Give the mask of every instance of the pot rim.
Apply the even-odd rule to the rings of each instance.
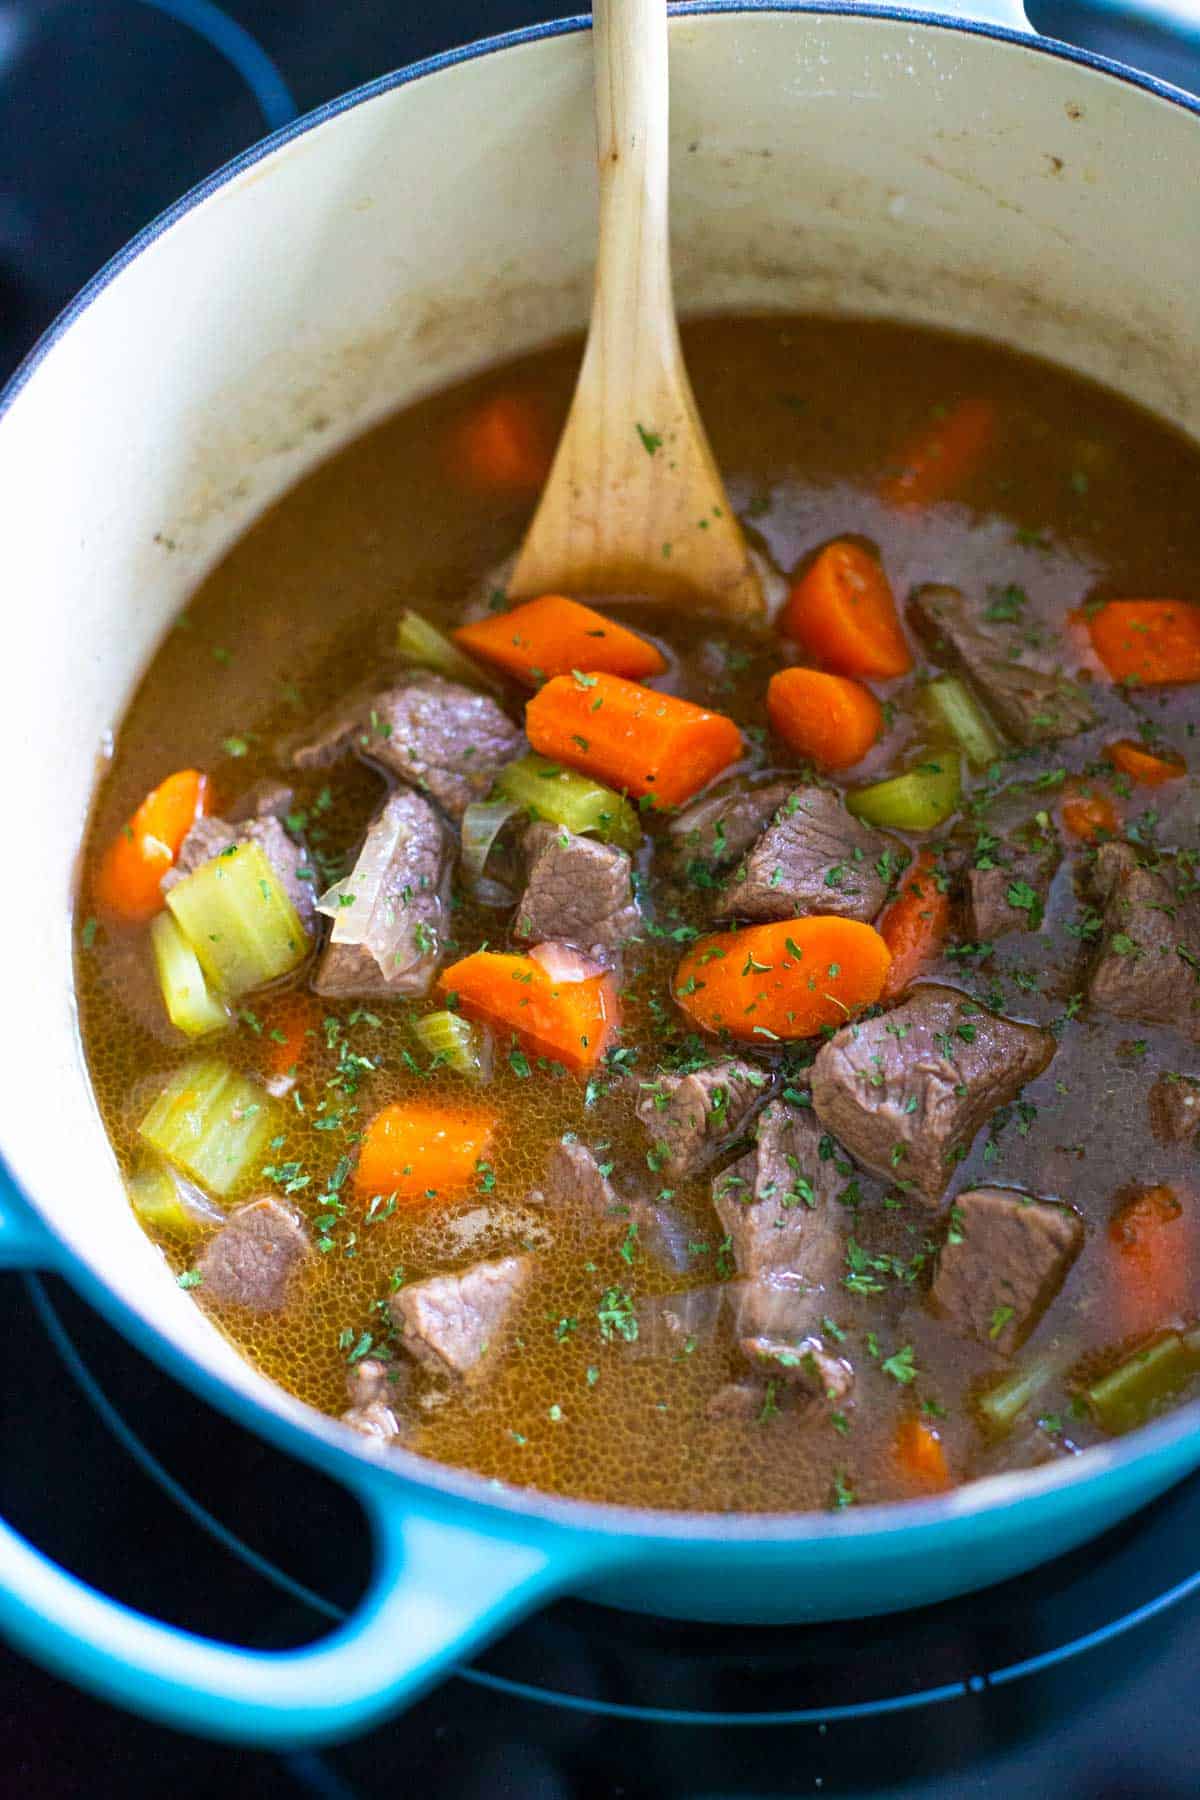
[[[65,1257],[55,1265],[126,1338],[214,1406],[291,1453],[346,1481],[354,1469],[358,1488],[397,1483],[489,1512],[599,1538],[630,1537],[686,1544],[820,1543],[843,1538],[889,1538],[1005,1510],[1154,1460],[1200,1434],[1200,1399],[1189,1403],[1123,1438],[1049,1465],[982,1478],[930,1499],[867,1503],[836,1514],[819,1512],[771,1513],[672,1512],[590,1501],[504,1485],[399,1448],[381,1453],[329,1416],[315,1412],[272,1382],[280,1403],[242,1391],[182,1348],[149,1316],[117,1296],[98,1271],[75,1254],[55,1230],[52,1217],[16,1179],[0,1151],[0,1170]],[[468,62],[546,39],[590,30],[591,16],[576,15],[520,28],[435,54],[350,90],[271,133],[208,176],[147,224],[86,283],[38,339],[0,391],[0,424],[49,353],[109,285],[173,226],[236,178],[294,140],[379,96]],[[671,16],[794,14],[876,20],[987,37],[1107,76],[1199,116],[1200,98],[1086,49],[986,21],[886,4],[846,4],[841,0],[672,0]]]

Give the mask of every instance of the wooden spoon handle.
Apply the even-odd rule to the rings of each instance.
[[[669,233],[669,92],[666,0],[595,0],[593,12],[596,117],[600,194],[599,241],[591,324],[573,404],[541,504],[527,535],[508,589],[514,597],[548,591],[637,592],[687,600],[732,617],[757,618],[764,612],[761,588],[727,499],[694,399],[682,355],[672,298]]]

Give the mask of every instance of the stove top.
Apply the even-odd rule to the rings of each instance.
[[[280,1757],[209,1745],[123,1716],[0,1650],[0,1790],[40,1797],[127,1795],[169,1783],[174,1800],[224,1793],[354,1799],[396,1794],[417,1770],[455,1800],[884,1794],[927,1800],[1020,1794],[1156,1800],[1196,1794],[1200,1731],[1193,1676],[1200,1656],[1200,1477],[1104,1539],[1021,1581],[902,1618],[801,1629],[731,1630],[655,1621],[566,1601],[525,1623],[408,1713],[346,1747]],[[388,69],[456,43],[577,8],[548,1],[289,0],[11,0],[0,8],[0,379],[91,272],[149,218],[266,129]],[[0,1510],[53,1557],[129,1603],[187,1627],[264,1648],[320,1636],[367,1583],[365,1536],[356,1506],[328,1482],[236,1428],[152,1367],[56,1282],[11,1279],[0,1286]],[[1139,64],[1181,84],[1200,88],[1200,70],[1167,41],[1091,20],[1073,0],[1029,0],[1041,27]]]

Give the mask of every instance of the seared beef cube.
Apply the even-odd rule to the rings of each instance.
[[[528,942],[561,942],[601,956],[637,934],[641,920],[632,892],[630,857],[625,851],[546,823],[534,823],[525,834],[524,847],[528,871],[525,892],[517,908],[513,929],[515,938]]]
[[[1200,1041],[1200,902],[1191,865],[1164,859],[1153,868],[1143,866],[1131,845],[1107,843],[1097,853],[1094,881],[1104,905],[1102,946],[1088,978],[1087,995],[1091,1003],[1117,1017],[1168,1025]]]
[[[744,1337],[739,1341],[742,1354],[757,1368],[773,1379],[783,1379],[797,1386],[813,1399],[823,1398],[834,1404],[844,1403],[853,1391],[855,1373],[849,1362],[827,1350],[819,1335],[807,1335],[797,1342],[765,1336]]]
[[[891,884],[907,861],[907,853],[898,840],[855,821],[835,792],[813,786],[794,789],[717,897],[717,915],[759,921],[780,920],[816,912],[871,922],[881,909]]]
[[[379,1399],[362,1406],[353,1407],[343,1412],[340,1416],[342,1423],[364,1436],[386,1442],[393,1441],[403,1435],[401,1424],[385,1400]]]
[[[739,1058],[729,1057],[685,1075],[661,1074],[637,1104],[637,1113],[652,1141],[656,1162],[665,1173],[674,1177],[693,1174],[703,1167],[724,1144],[739,1136],[758,1102],[770,1088],[770,1077]]]
[[[352,872],[343,886],[341,898],[355,902],[334,919],[330,939],[322,954],[313,983],[316,992],[326,996],[417,997],[427,995],[442,955],[442,929],[449,902],[450,858],[445,829],[431,804],[409,789],[395,791],[372,822]],[[352,935],[357,941],[343,941],[340,934]]]
[[[510,1256],[493,1261],[478,1262],[462,1272],[430,1278],[399,1289],[387,1302],[405,1350],[430,1371],[473,1383],[489,1369],[503,1343],[506,1327],[533,1275],[531,1256]]]
[[[1160,1075],[1151,1089],[1149,1097],[1150,1123],[1155,1134],[1162,1142],[1180,1144],[1193,1141],[1200,1126],[1200,1079],[1184,1076],[1174,1072]]]
[[[819,1051],[812,1072],[813,1101],[818,1119],[867,1168],[903,1184],[912,1183],[927,1199],[937,1200],[948,1183],[956,1158],[965,1152],[981,1125],[1049,1064],[1056,1044],[1049,1032],[990,1013],[957,990],[924,983],[913,989],[905,1003],[884,1015],[845,1026]]]
[[[820,1156],[821,1133],[810,1111],[773,1100],[759,1117],[755,1148],[715,1178],[712,1189],[713,1201],[724,1231],[731,1241],[734,1263],[741,1274],[753,1278],[782,1271],[804,1288],[819,1289],[836,1280],[843,1254],[842,1234],[833,1213],[833,1200],[840,1183],[833,1158]]]
[[[1092,707],[1079,687],[1056,670],[1038,669],[1015,659],[1023,652],[1019,642],[987,624],[958,588],[938,585],[919,588],[908,603],[912,622],[938,660],[962,669],[1003,731],[1021,745],[1032,746],[1066,737],[1091,728],[1096,721]]]
[[[712,1420],[733,1420],[750,1422],[762,1417],[767,1400],[766,1384],[747,1381],[725,1383],[711,1398],[705,1408],[706,1416]]]
[[[986,1187],[959,1194],[952,1209],[950,1234],[941,1252],[931,1292],[933,1307],[958,1331],[1011,1356],[1029,1336],[1059,1290],[1084,1241],[1084,1225],[1079,1216],[1067,1207],[1032,1198],[1014,1190]]]
[[[292,760],[301,770],[323,766],[350,748],[433,797],[452,816],[459,819],[470,802],[484,798],[500,769],[521,753],[525,739],[493,698],[436,675],[422,673],[405,677],[390,688],[344,707],[319,726],[313,740],[293,751]]]
[[[565,1136],[552,1148],[545,1172],[543,1189],[530,1197],[557,1211],[583,1211],[597,1218],[627,1217],[628,1209],[620,1200],[592,1151],[572,1136]]]
[[[225,1223],[203,1250],[196,1264],[201,1280],[199,1291],[205,1296],[259,1314],[279,1311],[285,1305],[291,1276],[308,1254],[309,1238],[297,1215],[274,1198],[266,1197],[248,1203],[232,1211]]]
[[[737,860],[758,838],[796,785],[788,777],[753,786],[740,777],[736,784],[706,795],[681,811],[668,822],[667,832],[672,868],[694,886],[713,886],[713,872]]]
[[[254,842],[262,849],[307,931],[311,934],[317,924],[313,881],[304,852],[288,835],[274,813],[266,813],[234,824],[214,816],[198,818],[186,834],[173,865],[162,878],[161,887],[165,893],[186,875],[237,845]]]
[[[967,929],[976,943],[988,943],[1013,930],[1037,930],[1041,927],[1054,866],[1053,859],[1033,852],[1020,851],[997,858],[993,867],[973,867],[967,871]]]

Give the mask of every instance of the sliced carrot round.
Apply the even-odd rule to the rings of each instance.
[[[1109,601],[1095,611],[1072,614],[1073,622],[1083,618],[1093,649],[1113,681],[1152,685],[1200,682],[1200,606],[1171,599],[1120,599]]]
[[[794,753],[829,771],[850,768],[865,756],[882,734],[884,721],[881,705],[866,687],[850,678],[803,667],[793,667],[777,672],[768,683],[766,702],[772,729]]]
[[[543,485],[551,465],[553,450],[552,440],[540,407],[530,396],[503,391],[486,399],[458,425],[451,439],[450,456],[452,466],[471,488],[481,491],[535,492]]]
[[[1061,806],[1061,817],[1064,828],[1077,838],[1089,843],[1102,836],[1115,836],[1120,829],[1120,819],[1112,800],[1104,793],[1092,785],[1067,795]]]
[[[878,559],[851,540],[836,540],[822,550],[794,585],[778,621],[781,632],[797,641],[829,671],[846,676],[885,679],[905,674],[914,666],[888,579]]]
[[[1115,741],[1105,752],[1113,765],[1132,780],[1142,785],[1157,786],[1186,774],[1187,766],[1183,759],[1172,752],[1156,753],[1131,739]]]
[[[896,1431],[893,1443],[895,1458],[902,1476],[911,1487],[930,1492],[942,1491],[951,1485],[948,1466],[944,1448],[937,1430],[923,1419],[910,1415],[901,1421]]]
[[[966,398],[945,411],[912,439],[900,456],[897,470],[881,484],[880,494],[887,504],[899,507],[921,507],[949,498],[966,485],[976,472],[990,448],[995,432],[996,419],[993,404],[980,395]]]
[[[897,998],[939,953],[949,927],[950,913],[949,893],[938,885],[935,857],[929,848],[923,848],[916,861],[905,873],[898,894],[879,918],[878,929],[888,947],[892,959],[881,997],[885,1001]]]
[[[611,673],[637,680],[660,674],[667,667],[665,657],[651,641],[588,606],[562,595],[547,595],[458,628],[453,635],[467,650],[498,665],[516,678],[535,686],[550,677],[569,674],[574,670]]]
[[[815,915],[720,933],[696,941],[679,963],[673,991],[678,1004],[702,1028],[747,1040],[802,1039],[846,1022],[859,1010],[881,998],[891,959],[886,943],[871,926],[833,916]]]
[[[533,956],[480,950],[443,970],[438,981],[439,993],[454,995],[461,1014],[506,1034],[516,1034],[522,1046],[534,1055],[556,1062],[575,1073],[585,1073],[596,1065],[620,1019],[615,983],[606,973],[572,981],[552,974]]]
[[[455,1196],[468,1187],[489,1148],[497,1121],[493,1112],[428,1104],[398,1103],[386,1107],[374,1117],[364,1133],[355,1175],[355,1187],[362,1196],[395,1195],[399,1201],[424,1203]]]

